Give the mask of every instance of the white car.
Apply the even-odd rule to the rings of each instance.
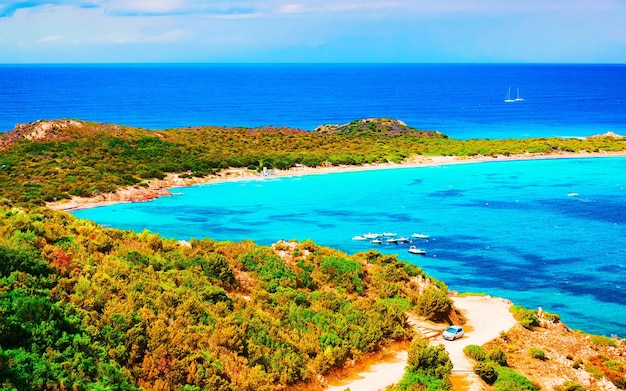
[[[460,338],[462,338],[464,334],[464,330],[463,327],[454,325],[448,328],[443,332],[442,337],[447,340],[451,341]]]

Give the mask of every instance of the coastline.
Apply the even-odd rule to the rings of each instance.
[[[68,200],[53,201],[46,204],[49,209],[67,211],[104,206],[120,203],[142,202],[165,196],[173,196],[172,189],[182,187],[205,184],[255,180],[263,180],[267,178],[300,176],[373,170],[424,167],[457,164],[510,161],[575,158],[626,157],[626,152],[574,152],[568,153],[560,152],[552,154],[527,153],[515,155],[475,156],[434,156],[420,155],[414,156],[401,163],[384,163],[353,166],[294,167],[287,170],[272,169],[268,171],[268,175],[262,175],[255,171],[244,168],[231,168],[223,170],[218,173],[204,177],[180,178],[178,173],[168,173],[164,179],[153,179],[137,185],[119,189],[114,193],[108,193],[90,197],[74,197]]]

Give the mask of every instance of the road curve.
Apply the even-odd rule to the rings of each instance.
[[[473,364],[463,355],[463,348],[469,344],[482,345],[498,337],[502,331],[507,331],[514,326],[516,322],[509,310],[511,302],[507,300],[488,296],[453,297],[455,307],[464,314],[466,321],[466,332],[463,338],[453,341],[446,341],[440,336],[432,339],[431,344],[436,345],[443,344],[449,353],[453,366],[453,374],[467,374],[467,378],[472,384],[470,390],[481,390],[480,381],[472,370]],[[362,372],[339,384],[334,384],[325,390],[329,391],[344,391],[347,387],[352,391],[372,391],[383,390],[388,386],[399,382],[403,376],[408,357],[407,351],[400,351],[394,360],[381,363],[372,366],[366,371]]]

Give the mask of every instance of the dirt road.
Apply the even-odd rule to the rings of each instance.
[[[501,331],[507,331],[517,323],[509,311],[511,303],[503,299],[490,297],[474,296],[470,297],[454,298],[455,307],[463,312],[467,322],[464,326],[466,330],[464,338],[453,341],[446,341],[440,336],[431,340],[434,345],[443,344],[448,352],[453,364],[453,375],[466,377],[470,386],[467,391],[476,391],[481,390],[481,382],[472,371],[473,364],[463,355],[463,348],[469,344],[481,345],[499,336]],[[372,391],[383,390],[388,386],[398,382],[403,376],[408,357],[407,352],[403,351],[398,353],[394,361],[373,365],[366,371],[354,376],[348,381],[338,384],[334,384],[326,390],[330,391],[344,391],[347,387],[352,391]]]

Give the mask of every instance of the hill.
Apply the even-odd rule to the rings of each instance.
[[[342,127],[311,132],[285,128],[240,128],[198,127],[158,131],[74,120],[40,121],[19,126],[0,137],[0,381],[4,389],[61,390],[69,389],[228,390],[320,390],[326,376],[380,352],[393,343],[407,345],[417,334],[407,319],[417,317],[424,321],[462,320],[452,306],[445,284],[428,277],[417,267],[373,251],[350,255],[308,242],[277,242],[271,249],[249,241],[233,243],[200,238],[185,242],[167,240],[154,233],[108,229],[40,206],[48,201],[111,194],[127,186],[146,187],[146,181],[173,175],[182,178],[200,178],[236,167],[260,172],[265,168],[310,167],[395,162],[400,163],[420,155],[499,156],[522,153],[546,154],[625,151],[625,140],[608,136],[585,139],[456,140],[406,127],[399,120],[359,120]],[[611,340],[616,351],[578,358],[590,376],[605,376],[619,384],[624,375],[624,341]],[[411,347],[409,357],[434,354],[438,358],[412,378],[447,390],[448,362],[444,353],[419,343]],[[535,343],[548,351],[548,358],[563,356],[548,349],[564,347],[553,334],[549,341],[540,339]],[[503,346],[510,352],[523,351],[525,335],[516,340],[513,333]],[[520,366],[520,372],[533,368]]]
[[[449,156],[468,157],[477,156],[544,155],[579,152],[622,152],[626,150],[626,141],[608,136],[584,139],[454,140],[437,133],[417,131],[391,119],[356,121],[333,130],[309,132],[295,129],[267,127],[247,128],[199,127],[155,131],[112,124],[92,123],[75,120],[41,121],[17,126],[13,131],[0,135],[0,192],[6,203],[24,205],[43,205],[47,202],[80,196],[89,197],[116,191],[129,186],[145,186],[145,180],[164,178],[168,174],[174,174],[181,178],[200,178],[219,173],[228,168],[241,168],[261,172],[264,168],[287,169],[299,165],[310,167],[371,164],[392,162],[401,163],[417,156]]]

